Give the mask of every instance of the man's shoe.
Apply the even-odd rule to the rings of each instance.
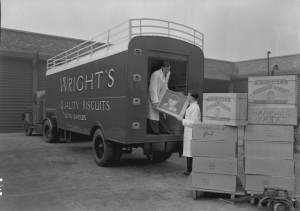
[[[185,172],[182,174],[186,175],[190,175],[191,172]]]

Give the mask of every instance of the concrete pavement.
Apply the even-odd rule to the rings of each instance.
[[[191,191],[185,190],[185,183],[188,177],[183,174],[186,162],[185,158],[179,158],[177,154],[173,154],[171,158],[165,162],[156,164],[150,163],[142,153],[142,149],[135,149],[132,154],[123,156],[120,165],[106,168],[97,166],[93,159],[91,142],[85,141],[66,143],[58,143],[50,144],[44,142],[41,136],[26,136],[21,133],[14,133],[10,134],[0,134],[0,176],[3,180],[2,193],[0,197],[0,210],[10,211],[59,210],[69,211],[118,210],[131,211],[154,210],[165,211],[169,210],[176,211],[195,210],[206,211],[228,211],[259,210],[255,206],[245,202],[235,205],[228,204],[218,200],[219,197],[229,197],[228,195],[212,194],[206,194],[198,200],[193,200]]]

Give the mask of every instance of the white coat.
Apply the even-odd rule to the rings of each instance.
[[[183,151],[183,155],[187,157],[192,157],[191,152],[191,146],[192,134],[193,124],[196,122],[200,122],[201,120],[201,113],[199,105],[198,104],[196,100],[194,103],[193,101],[187,109],[185,114],[185,118],[182,121],[182,123],[184,127],[184,136]]]
[[[158,103],[159,101],[159,96],[164,87],[168,88],[168,83],[170,75],[170,71],[168,72],[166,78],[165,75],[163,73],[162,69],[156,70],[158,71],[153,72],[150,79],[148,103],[149,104],[148,109],[147,118],[150,118],[148,119],[159,121],[159,111],[153,107],[152,103]]]

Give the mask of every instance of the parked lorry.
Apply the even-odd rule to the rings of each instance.
[[[30,135],[34,132],[42,134],[45,141],[51,143],[61,139],[69,139],[74,136],[83,135],[90,138],[92,142],[94,157],[97,164],[101,166],[109,166],[118,162],[123,153],[130,153],[134,147],[142,147],[147,158],[157,161],[163,161],[167,159],[175,152],[182,153],[183,129],[181,123],[168,115],[167,119],[174,133],[170,135],[155,135],[147,134],[147,121],[148,89],[151,73],[160,68],[163,61],[168,61],[171,65],[171,75],[169,81],[169,89],[186,95],[190,89],[198,91],[201,97],[203,90],[204,64],[203,45],[203,34],[189,27],[172,22],[155,19],[131,19],[124,23],[96,37],[58,55],[51,58],[47,61],[46,83],[46,90],[37,91],[34,96],[32,110],[23,114],[24,134]]]

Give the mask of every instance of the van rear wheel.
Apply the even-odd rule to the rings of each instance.
[[[111,166],[115,160],[113,154],[113,148],[112,144],[108,143],[105,141],[103,133],[101,129],[97,129],[94,134],[93,139],[93,152],[95,161],[97,164],[97,165],[105,167],[106,166]]]

